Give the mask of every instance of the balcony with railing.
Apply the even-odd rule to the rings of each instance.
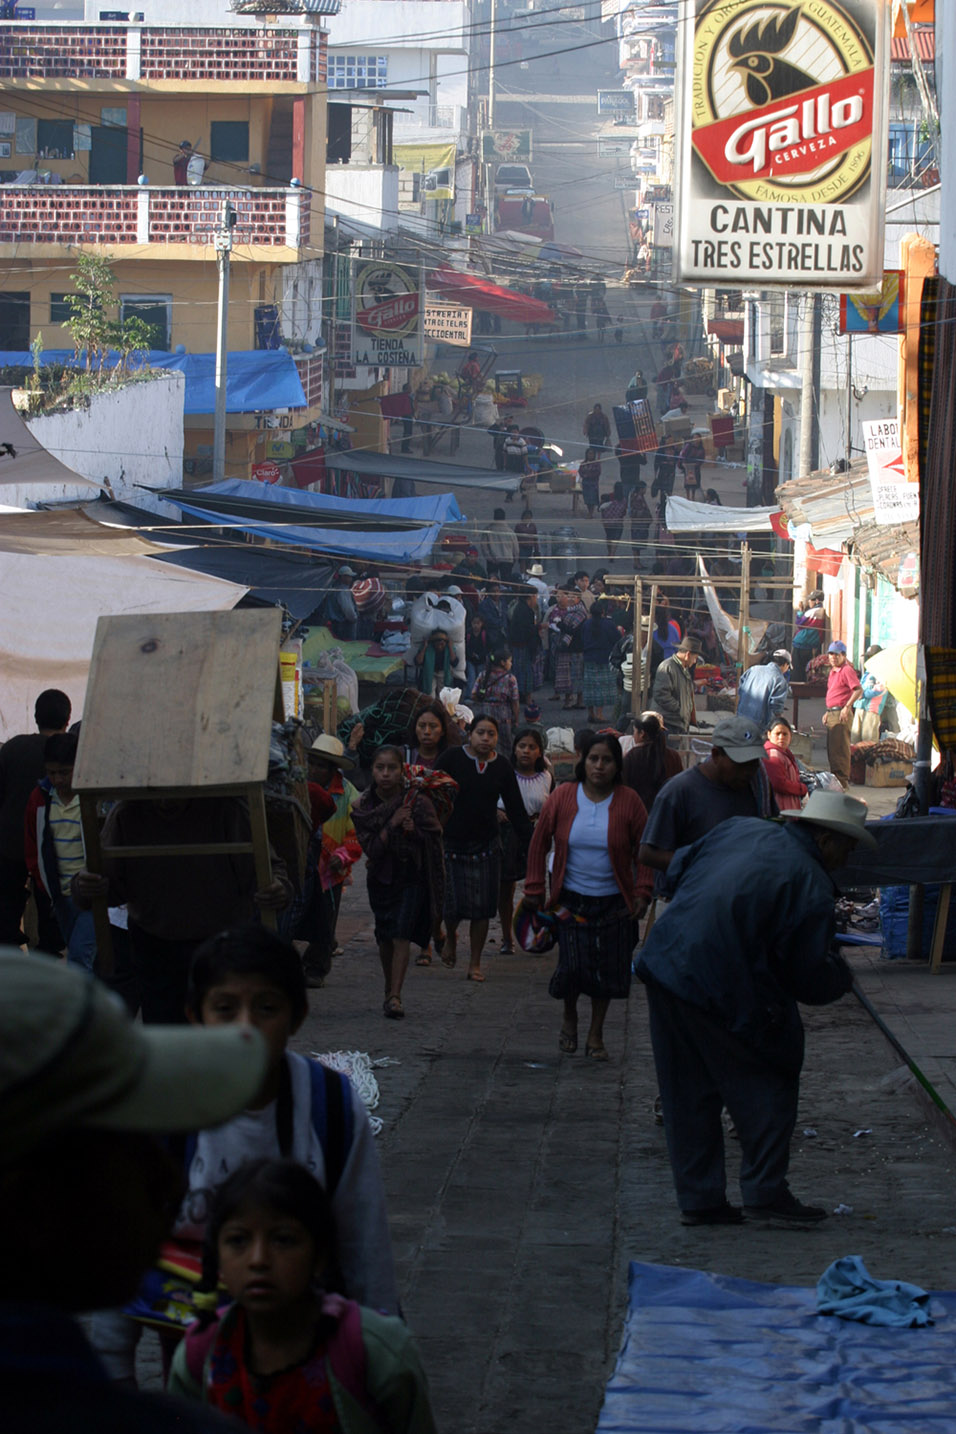
[[[0,83],[48,81],[175,81],[184,85],[217,83],[325,83],[328,37],[318,29],[120,25],[13,23],[0,27]]]
[[[168,245],[170,258],[189,258],[195,246],[212,246],[225,199],[230,201],[238,219],[233,231],[234,259],[243,260],[246,247],[299,250],[309,246],[311,223],[311,195],[298,188],[245,189],[124,186],[10,185],[0,187],[0,245],[84,245]]]

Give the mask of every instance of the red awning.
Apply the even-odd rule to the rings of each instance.
[[[426,278],[428,288],[440,291],[445,299],[473,308],[490,311],[515,322],[527,324],[552,325],[557,324],[557,316],[549,306],[538,300],[495,284],[477,275],[442,267]]]
[[[917,54],[923,62],[935,63],[935,29],[917,29],[914,33],[915,44]],[[900,37],[894,37],[891,41],[891,61],[907,63],[911,61],[912,55],[908,37],[904,36]]]
[[[708,321],[707,328],[708,334],[716,337],[724,344],[738,346],[743,344],[744,336],[744,319],[714,319]]]

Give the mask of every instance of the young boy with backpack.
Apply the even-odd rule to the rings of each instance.
[[[269,1069],[256,1101],[226,1124],[188,1137],[184,1152],[186,1192],[173,1228],[173,1245],[160,1260],[162,1269],[188,1270],[190,1245],[195,1257],[195,1280],[199,1273],[198,1250],[217,1188],[242,1164],[255,1158],[292,1159],[308,1169],[329,1194],[338,1231],[338,1252],[346,1293],[364,1305],[397,1315],[399,1304],[378,1154],[364,1104],[345,1076],[287,1048],[308,1012],[305,978],[295,949],[264,928],[253,924],[224,931],[197,949],[190,969],[186,1008],[190,1023],[206,1025],[252,1024],[269,1046]],[[108,1311],[93,1317],[93,1342],[113,1377],[131,1379],[137,1330],[127,1317]],[[133,1319],[155,1324],[176,1338],[194,1315],[181,1279],[167,1318],[157,1307],[157,1282],[148,1278],[139,1298],[127,1308]]]

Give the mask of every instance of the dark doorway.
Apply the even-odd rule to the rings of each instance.
[[[121,185],[127,184],[127,162],[128,128],[119,126],[93,126],[91,133],[91,145],[89,167],[89,180],[90,184]]]
[[[11,350],[28,350],[30,343],[30,291],[0,291],[0,349]]]

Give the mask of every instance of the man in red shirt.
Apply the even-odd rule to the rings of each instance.
[[[825,723],[827,730],[827,751],[830,770],[837,777],[845,790],[849,784],[851,751],[850,732],[854,702],[863,694],[859,676],[848,662],[846,645],[840,641],[833,641],[828,648],[828,661],[830,669],[827,682]]]

